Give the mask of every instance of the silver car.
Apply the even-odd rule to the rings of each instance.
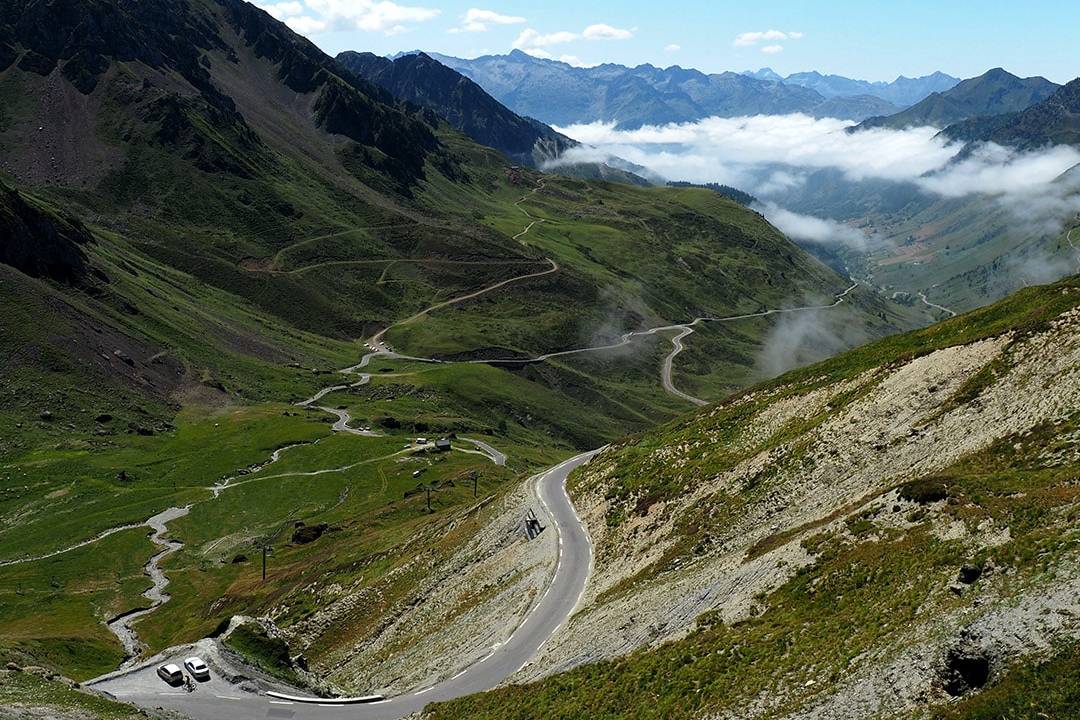
[[[178,685],[182,683],[184,678],[183,673],[177,665],[170,663],[161,666],[157,668],[157,675],[163,680],[171,685]]]
[[[197,656],[193,656],[184,660],[184,666],[188,671],[192,677],[198,680],[209,680],[210,677],[209,668],[203,660]]]

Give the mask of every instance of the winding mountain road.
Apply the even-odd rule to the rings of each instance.
[[[933,302],[928,299],[924,292],[918,292],[917,294],[921,301],[927,306],[931,308],[943,311],[951,317],[956,317],[958,313],[947,307]]]
[[[693,332],[696,326],[706,323],[723,323],[782,314],[824,310],[834,308],[843,303],[847,296],[859,286],[856,282],[836,295],[833,303],[822,305],[814,305],[769,309],[751,313],[719,317],[708,316],[698,317],[686,323],[664,325],[642,330],[624,333],[618,341],[607,344],[553,352],[527,358],[471,360],[463,362],[477,364],[528,364],[571,355],[618,349],[626,346],[636,338],[648,336],[670,331],[680,331],[672,339],[673,351],[666,357],[661,369],[661,384],[671,394],[699,405],[705,405],[708,401],[701,400],[679,390],[672,381],[674,359],[684,348],[682,340]],[[442,362],[426,358],[425,362]]]
[[[179,712],[196,720],[249,720],[253,718],[288,718],[318,720],[395,720],[419,711],[430,702],[448,700],[496,687],[526,665],[571,616],[583,594],[592,564],[591,542],[566,492],[565,481],[570,472],[591,459],[599,449],[572,458],[534,477],[535,493],[550,515],[558,533],[558,556],[551,582],[523,620],[506,640],[492,647],[483,658],[450,677],[400,696],[361,703],[312,697],[306,698],[280,693],[274,695],[254,694],[219,678],[198,686],[195,692],[175,691],[156,678],[155,668],[163,662],[180,662],[190,649],[185,647],[159,656],[129,672],[107,676],[90,684],[95,689],[143,707],[160,707]]]
[[[1073,233],[1079,228],[1072,228],[1067,232],[1066,239],[1068,243],[1074,252],[1074,258],[1078,269],[1080,269],[1080,248],[1074,242],[1072,237]]]
[[[672,378],[673,365],[675,357],[683,351],[682,339],[695,332],[692,327],[685,327],[676,335],[671,338],[673,348],[670,354],[666,356],[662,367],[661,380],[663,387],[671,394],[700,406],[705,406],[709,402],[690,395],[678,389],[674,384]]]
[[[395,323],[381,330],[372,337],[371,341],[377,348],[382,346],[382,339],[387,331],[393,328],[408,324],[437,310],[475,298],[479,296],[514,283],[551,274],[560,270],[559,265],[553,260],[548,257],[547,261],[551,267],[546,270],[513,277],[485,287],[473,292],[438,303],[422,310],[409,317]]]

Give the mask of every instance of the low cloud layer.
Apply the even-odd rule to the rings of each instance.
[[[562,132],[590,146],[571,151],[565,160],[600,160],[613,155],[649,168],[670,180],[723,183],[743,189],[767,200],[801,185],[810,171],[838,169],[848,181],[872,179],[911,183],[927,193],[948,199],[978,193],[997,197],[1007,208],[1018,210],[1026,219],[1045,222],[1049,233],[1074,209],[1076,184],[1060,182],[1061,175],[1080,163],[1080,152],[1069,146],[1058,146],[1025,153],[990,143],[962,153],[963,145],[943,139],[936,128],[927,127],[896,130],[879,128],[853,133],[846,132],[850,121],[795,115],[703,119],[699,122],[616,130],[613,123],[598,122],[559,128]]]
[[[858,326],[847,313],[830,310],[823,310],[814,312],[794,313],[781,316],[765,338],[758,359],[758,368],[764,377],[775,377],[794,368],[803,366],[826,359],[866,341]]]
[[[760,212],[775,226],[788,237],[798,241],[806,241],[823,245],[840,246],[861,251],[869,248],[872,238],[862,231],[836,221],[792,212],[774,203],[756,203],[754,208]]]

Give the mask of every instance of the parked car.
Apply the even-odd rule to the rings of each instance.
[[[184,661],[184,665],[193,678],[200,680],[208,680],[210,676],[209,668],[201,658],[197,657],[189,657]]]
[[[183,681],[184,677],[181,668],[174,664],[170,663],[158,667],[157,674],[160,678],[171,685],[180,685]]]

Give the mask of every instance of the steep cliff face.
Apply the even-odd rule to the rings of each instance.
[[[481,144],[497,149],[517,162],[537,167],[553,159],[577,143],[537,120],[517,115],[493,98],[474,82],[423,53],[402,56],[394,60],[372,54],[349,51],[338,55],[337,60],[360,77],[379,86],[398,99],[433,111],[451,125]]]
[[[273,106],[283,92],[306,99],[303,110],[294,114],[305,135],[319,130],[351,139],[381,157],[373,171],[391,177],[402,190],[421,178],[424,162],[440,148],[429,119],[402,112],[388,92],[347,72],[331,58],[251,4],[237,0],[165,0],[151,3],[130,1],[4,0],[0,5],[0,71],[11,66],[22,73],[5,78],[27,97],[40,97],[41,117],[31,117],[36,103],[19,100],[0,127],[0,131],[27,125],[43,130],[37,145],[50,144],[50,161],[64,163],[48,181],[68,186],[86,170],[68,158],[84,158],[87,146],[95,140],[115,147],[132,163],[131,152],[145,139],[174,148],[204,172],[225,172],[250,180],[271,167],[262,118],[279,110]],[[37,180],[24,156],[33,153],[27,138],[14,135],[6,145],[3,159],[22,180]],[[295,156],[296,147],[274,145],[276,150]],[[262,93],[247,92],[256,85]]]
[[[1026,290],[998,304],[910,334],[894,337],[778,379],[664,428],[613,445],[573,479],[571,490],[595,543],[595,569],[581,610],[519,679],[548,678],[530,686],[440,708],[435,717],[492,717],[525,706],[541,715],[572,716],[585,709],[609,717],[752,717],[853,718],[910,713],[975,692],[1054,652],[1070,653],[1080,638],[1080,556],[1077,552],[1080,452],[1080,278]],[[644,710],[632,700],[643,693],[656,701]]]
[[[92,241],[92,236],[78,220],[51,212],[29,202],[18,192],[0,183],[0,262],[12,266],[26,274],[38,278],[48,278],[66,283],[78,282],[86,273],[86,257],[81,246]]]

